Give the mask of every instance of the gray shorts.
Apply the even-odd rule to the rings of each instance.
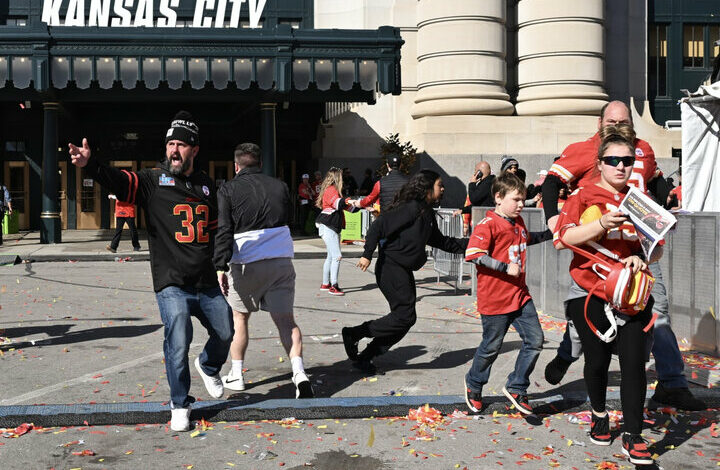
[[[260,310],[276,313],[293,313],[295,282],[295,272],[291,258],[275,258],[244,264],[230,264],[229,281],[230,288],[227,300],[233,311],[245,313],[254,312]]]

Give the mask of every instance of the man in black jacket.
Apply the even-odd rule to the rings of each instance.
[[[219,216],[214,259],[218,280],[233,310],[235,334],[231,348],[232,367],[230,373],[222,378],[225,388],[244,391],[243,365],[249,339],[248,322],[251,313],[260,310],[268,311],[278,329],[281,341],[290,359],[297,398],[313,398],[313,390],[304,369],[302,354],[302,334],[294,319],[293,310],[295,286],[295,272],[292,262],[294,253],[289,224],[291,202],[288,188],[285,183],[261,172],[260,147],[249,142],[236,146],[234,157],[235,178],[222,186],[218,193]]]
[[[164,351],[166,372],[171,392],[171,430],[176,431],[189,431],[190,404],[196,400],[189,395],[190,377],[188,354],[192,338],[191,316],[196,316],[207,330],[210,338],[194,364],[211,397],[220,398],[224,392],[219,373],[227,357],[233,331],[231,310],[220,289],[212,261],[214,233],[217,227],[217,204],[214,184],[206,173],[194,170],[194,161],[199,151],[199,130],[190,113],[182,111],[176,115],[166,135],[166,157],[158,167],[134,172],[109,167],[91,158],[91,148],[85,137],[80,147],[68,144],[73,165],[86,169],[88,175],[117,196],[118,201],[141,205],[146,215],[153,284],[161,316],[165,329]]]
[[[400,172],[401,160],[400,156],[389,156],[387,162],[388,173],[375,183],[370,194],[363,198],[355,201],[354,204],[357,208],[364,208],[370,206],[379,200],[380,208],[381,211],[389,206],[400,189],[408,180],[408,176]]]

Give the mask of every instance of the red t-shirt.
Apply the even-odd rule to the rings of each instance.
[[[307,184],[303,182],[299,185],[298,192],[300,198],[304,200],[312,200],[314,199],[313,195],[313,191],[312,187],[309,183]]]
[[[558,237],[560,229],[564,227],[570,227],[593,222],[606,213],[618,210],[619,205],[629,190],[629,186],[619,193],[615,194],[594,184],[579,189],[568,198],[561,211],[553,238],[553,242],[556,246],[560,244]],[[595,242],[616,255],[621,259],[641,252],[641,246],[634,225],[628,220],[621,226],[607,231],[603,234]],[[595,285],[600,278],[592,269],[593,261],[575,252],[570,267],[570,275],[579,286],[588,291]],[[604,260],[607,260],[609,265],[616,262],[612,259],[586,244],[580,247]],[[599,290],[594,293],[603,299],[605,294]]]
[[[597,169],[597,155],[601,141],[598,133],[588,140],[571,144],[564,150],[561,156],[551,167],[548,173],[556,176],[562,181],[570,186],[572,190],[589,185],[597,181],[600,175]],[[653,150],[647,142],[636,138],[636,160],[628,184],[636,187],[642,191],[647,193],[647,182],[653,178],[658,170]]]
[[[135,217],[135,205],[131,203],[121,202],[123,201],[116,200],[115,205],[115,217],[121,217],[130,218]]]
[[[514,224],[490,209],[483,219],[474,228],[466,250],[466,260],[469,261],[487,254],[498,261],[519,264],[522,271],[519,277],[515,277],[476,264],[477,274],[477,308],[479,313],[483,315],[491,315],[506,314],[518,310],[531,299],[525,280],[526,249],[529,236],[522,217],[518,216]]]
[[[679,185],[671,190],[670,193],[671,194],[676,196],[678,201],[678,202],[682,202],[682,194],[681,185]]]

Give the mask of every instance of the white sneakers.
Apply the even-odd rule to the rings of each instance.
[[[242,372],[236,376],[232,368],[229,374],[222,377],[222,383],[225,388],[236,391],[241,391],[245,390],[244,378]]]
[[[311,384],[307,376],[304,372],[299,372],[294,374],[292,380],[296,387],[296,399],[303,398],[314,398],[314,393]]]
[[[171,410],[171,420],[170,427],[172,431],[181,432],[189,431],[190,427],[190,423],[189,419],[190,415],[190,408],[175,408]]]
[[[194,364],[201,377],[210,396],[214,398],[221,398],[224,392],[223,383],[219,376],[219,374],[214,376],[210,376],[205,373],[200,366],[199,357],[196,357]]]

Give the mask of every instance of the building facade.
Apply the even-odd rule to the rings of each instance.
[[[446,179],[446,206],[462,205],[465,184],[477,160],[487,159],[497,171],[502,154],[514,155],[528,172],[528,182],[570,143],[588,138],[596,131],[598,112],[607,101],[617,99],[630,103],[638,135],[652,144],[666,175],[677,169],[681,130],[664,124],[680,119],[677,103],[684,89],[694,90],[709,75],[720,37],[720,17],[714,0],[456,0],[449,2],[438,0],[188,0],[136,1],[126,8],[111,0],[7,0],[0,7],[0,178],[11,190],[22,228],[42,228],[49,241],[58,239],[58,229],[112,227],[112,204],[98,185],[68,163],[66,144],[88,136],[96,155],[119,167],[136,169],[155,165],[163,155],[162,136],[177,109],[192,111],[201,126],[200,166],[219,182],[232,177],[231,154],[236,143],[254,140],[264,148],[264,168],[296,188],[301,173],[347,166],[357,175],[380,168],[379,147],[387,136],[395,133],[418,148],[418,167],[436,167]]]
[[[381,23],[399,27],[405,43],[402,50],[402,95],[380,97],[373,106],[357,104],[339,109],[329,108],[331,118],[322,126],[317,155],[332,163],[353,168],[377,167],[377,155],[367,151],[378,148],[385,136],[396,133],[419,148],[419,165],[441,169],[448,187],[445,205],[456,206],[464,201],[463,189],[476,161],[486,158],[497,171],[502,154],[514,155],[527,170],[529,184],[538,170],[548,168],[551,162],[569,143],[586,139],[596,131],[598,111],[610,100],[622,100],[631,105],[637,134],[651,143],[666,175],[675,171],[679,163],[672,150],[681,148],[680,128],[665,129],[666,122],[681,119],[677,101],[683,94],[682,89],[695,90],[711,72],[713,58],[717,56],[720,18],[715,1],[647,0],[587,0],[572,2],[557,0],[398,0],[382,2],[367,0],[315,0],[315,23],[317,27],[374,28]]]
[[[3,143],[1,177],[11,191],[21,228],[40,228],[43,242],[60,242],[61,228],[108,228],[113,224],[112,207],[103,188],[68,161],[67,144],[88,137],[95,156],[118,168],[136,169],[155,166],[164,156],[163,138],[173,116],[180,108],[192,112],[200,127],[201,148],[197,165],[219,183],[232,177],[232,154],[237,143],[248,141],[261,144],[264,170],[296,185],[295,175],[313,169],[312,147],[327,102],[374,102],[376,93],[399,94],[399,61],[402,42],[398,28],[381,27],[370,30],[315,29],[312,0],[224,1],[189,0],[120,2],[109,0],[8,0],[0,8],[0,139]]]

